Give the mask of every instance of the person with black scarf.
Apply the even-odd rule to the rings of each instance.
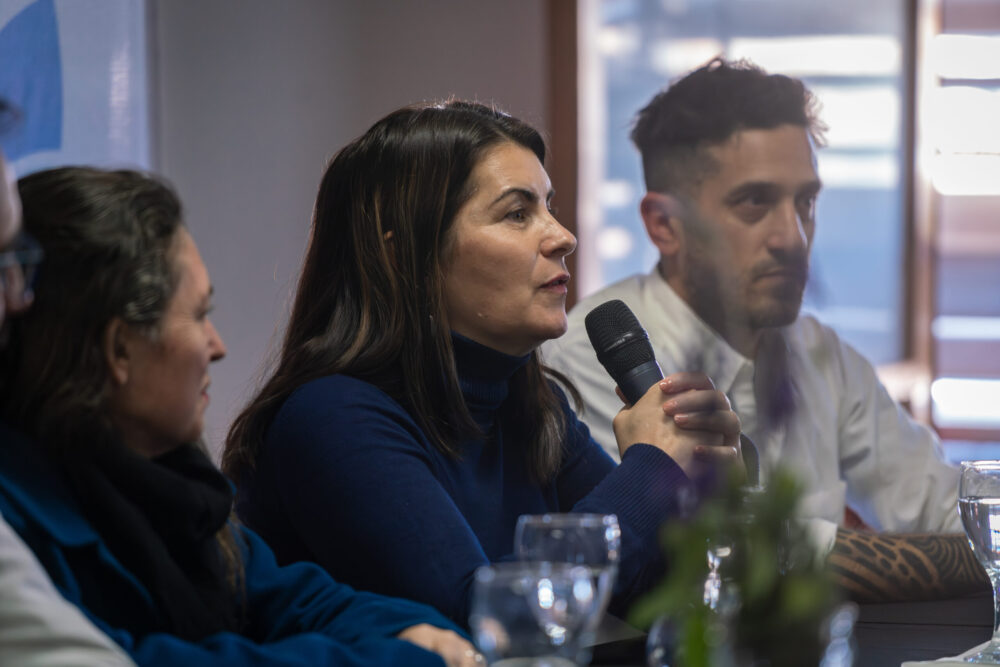
[[[90,623],[77,608],[61,596],[34,555],[0,515],[0,665],[30,665],[34,667],[71,664],[80,667],[130,667],[134,664],[117,645]],[[4,152],[0,148],[0,349],[4,345],[5,333],[4,323],[8,317],[15,317],[30,307],[32,296],[31,277],[42,255],[21,232],[21,206],[13,170]],[[0,96],[0,140],[5,139],[21,118],[20,110]]]
[[[38,276],[33,310],[11,324],[9,343],[0,355],[0,512],[34,552],[61,593],[141,664],[475,665],[481,658],[448,620],[421,604],[360,592],[336,583],[319,568],[305,563],[279,568],[269,548],[252,532],[231,519],[233,488],[209,459],[200,440],[208,398],[209,365],[225,355],[225,346],[209,319],[212,286],[193,240],[182,224],[180,203],[170,189],[157,179],[136,172],[66,167],[33,174],[19,181],[26,229],[39,240],[46,254],[45,271]]]

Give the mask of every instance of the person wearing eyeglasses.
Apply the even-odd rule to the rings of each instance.
[[[112,640],[94,626],[80,611],[61,596],[34,555],[5,520],[0,516],[0,665],[96,665],[109,666],[134,664]],[[24,312],[32,302],[30,279],[33,267],[42,258],[39,248],[24,235],[18,236],[21,226],[21,206],[13,171],[0,149],[0,329],[6,317]],[[10,118],[15,115],[10,104],[0,98],[0,118]],[[0,447],[5,443],[4,433],[0,429]]]

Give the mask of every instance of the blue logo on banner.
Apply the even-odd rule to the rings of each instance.
[[[35,0],[0,29],[0,96],[21,109],[22,115],[21,121],[0,136],[0,142],[8,159],[13,160],[35,152],[60,148],[62,141],[62,72],[58,36],[58,30],[54,0]]]

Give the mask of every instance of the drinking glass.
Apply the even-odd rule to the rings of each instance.
[[[513,562],[480,567],[475,574],[470,625],[473,639],[492,667],[574,667],[588,663],[589,652],[583,645],[584,629],[599,603],[598,594],[588,568],[564,563]]]
[[[584,567],[590,574],[593,586],[598,593],[597,603],[582,630],[584,646],[593,645],[600,624],[609,603],[616,579],[621,547],[621,533],[616,515],[569,513],[562,514],[524,515],[519,518],[515,532],[515,553],[519,560],[527,562],[566,563]]]
[[[994,631],[991,641],[976,655],[965,658],[966,662],[982,664],[1000,664],[1000,461],[966,461],[961,464],[961,474],[959,488],[959,510],[963,525],[973,551],[989,577],[994,588]]]
[[[515,532],[515,552],[519,560],[525,561],[570,563],[587,567],[591,570],[594,582],[601,595],[601,613],[606,608],[616,579],[621,547],[621,532],[616,515],[584,514],[562,514],[524,515],[519,518]]]

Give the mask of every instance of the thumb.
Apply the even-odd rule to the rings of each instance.
[[[624,405],[626,407],[631,407],[631,405],[620,388],[620,387],[616,385],[615,390],[616,395],[617,395]]]

